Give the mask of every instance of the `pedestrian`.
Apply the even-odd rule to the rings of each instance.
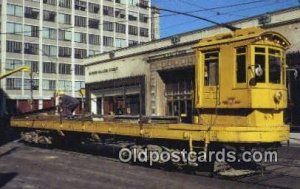
[[[78,106],[80,105],[80,101],[77,99],[68,95],[64,94],[63,92],[59,92],[58,94],[59,98],[59,104],[60,106],[63,110],[63,116],[69,118],[71,118],[73,113]]]

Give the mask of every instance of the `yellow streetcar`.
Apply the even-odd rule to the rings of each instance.
[[[289,126],[283,123],[283,113],[287,105],[286,70],[285,54],[290,44],[288,40],[280,34],[272,31],[266,31],[259,28],[248,28],[203,39],[194,47],[197,59],[195,69],[194,115],[192,124],[174,123],[145,123],[141,120],[135,123],[130,122],[96,121],[63,120],[57,117],[46,118],[42,116],[33,116],[26,118],[12,118],[11,126],[15,128],[46,130],[54,131],[61,134],[66,133],[84,133],[100,137],[120,137],[140,141],[144,144],[155,144],[178,150],[183,143],[191,151],[201,148],[206,152],[211,144],[229,144],[237,147],[252,146],[261,146],[268,147],[289,139]]]

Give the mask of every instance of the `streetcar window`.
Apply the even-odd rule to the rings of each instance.
[[[256,47],[255,50],[256,53],[265,53],[265,48],[260,47]]]
[[[206,52],[204,55],[204,82],[205,86],[215,86],[219,84],[219,76],[218,78],[219,70],[218,72],[219,66],[219,53],[215,51],[211,52]]]
[[[259,67],[263,70],[262,75],[256,75],[255,77],[255,81],[258,83],[262,83],[266,82],[266,56],[265,51],[266,53],[266,48],[260,47],[255,47],[255,68],[259,68]]]
[[[245,83],[246,81],[246,47],[238,47],[236,50],[236,79],[237,83]]]
[[[256,68],[261,67],[263,71],[263,72],[261,76],[256,76],[255,81],[259,83],[262,83],[266,81],[265,66],[265,55],[263,54],[255,54],[255,66]]]
[[[279,50],[271,49],[270,47],[269,52],[269,82],[272,83],[277,84],[281,83],[281,54]]]

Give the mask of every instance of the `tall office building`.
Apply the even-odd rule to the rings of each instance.
[[[152,32],[160,30],[151,28],[159,25],[151,22],[160,15],[156,12],[146,7],[151,7],[151,0],[1,0],[1,74],[19,67],[23,65],[27,65],[31,67],[31,73],[20,72],[1,80],[2,95],[7,95],[6,103],[1,101],[2,106],[6,107],[12,111],[26,112],[31,109],[46,108],[51,106],[51,98],[56,90],[63,91],[75,97],[80,97],[79,89],[84,87],[84,67],[82,63],[84,58],[119,48],[130,46],[149,41],[154,38],[160,37]]]

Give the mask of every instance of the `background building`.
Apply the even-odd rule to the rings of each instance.
[[[1,107],[8,107],[12,112],[19,111],[23,112],[29,110],[32,104],[34,109],[41,108],[45,108],[51,106],[51,98],[55,90],[64,91],[73,96],[79,97],[78,90],[84,86],[84,69],[82,59],[101,53],[124,47],[131,46],[150,41],[151,37],[158,38],[157,34],[152,34],[160,29],[151,29],[152,26],[158,27],[159,25],[151,22],[158,20],[158,12],[152,12],[156,15],[154,20],[151,9],[143,8],[136,5],[141,4],[151,6],[151,0],[42,0],[1,0],[1,73],[14,69],[23,65],[29,65],[33,73],[17,73],[1,81],[1,87],[9,98],[7,105],[3,102]]]
[[[124,108],[123,114],[137,114],[141,110],[144,115],[167,116],[175,116],[186,115],[181,119],[185,122],[191,122],[193,107],[194,75],[195,55],[193,47],[203,38],[231,31],[218,25],[177,35],[133,47],[118,50],[90,58],[86,59],[86,78],[87,100],[91,113],[102,115],[106,115],[113,111]],[[288,52],[288,59],[289,65],[300,65],[299,53],[300,51],[300,6],[296,7],[277,11],[262,15],[240,20],[230,23],[234,26],[241,28],[254,27],[261,27],[267,30],[271,30],[276,31],[284,35],[290,41],[292,45]],[[294,85],[290,85],[290,102],[299,102],[299,93],[295,93],[296,89],[294,87],[300,83],[299,76],[297,80],[293,79]],[[293,116],[300,117],[295,110],[291,110]],[[140,109],[130,110],[137,106],[134,104],[141,104]],[[106,111],[107,107],[115,107]],[[297,103],[293,108],[297,110]]]

